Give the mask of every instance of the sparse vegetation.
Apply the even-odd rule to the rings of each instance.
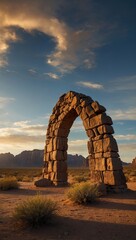
[[[3,170],[1,167],[0,172],[0,178],[9,176],[13,176],[17,178],[16,179],[19,181],[26,181],[24,182],[29,181],[27,182],[33,181],[33,178],[36,177],[40,177],[42,172],[42,169],[40,168],[8,168],[10,169],[6,168],[8,169],[3,168]]]
[[[91,203],[95,201],[98,196],[98,189],[97,185],[90,185],[92,184],[85,182],[81,182],[83,183],[79,183],[72,186],[67,193],[68,198],[74,202],[80,204]]]
[[[14,211],[13,216],[16,221],[21,223],[24,224],[28,225],[32,227],[38,227],[46,223],[50,219],[57,209],[57,205],[55,202],[40,195],[36,195],[24,201],[17,206]]]
[[[4,177],[6,178],[1,178],[0,181],[0,190],[4,190],[17,189],[19,188],[19,185],[17,179],[14,177]]]
[[[136,182],[136,167],[132,167],[130,164],[130,166],[124,167],[123,170],[124,173],[126,178],[127,182]]]
[[[74,179],[74,181],[80,183],[81,182],[85,182],[90,178],[82,176],[78,175],[80,176],[75,176]]]

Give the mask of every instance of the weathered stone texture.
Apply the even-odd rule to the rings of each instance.
[[[106,160],[107,170],[118,170],[122,169],[122,167],[121,160],[118,158],[107,158]]]
[[[106,169],[106,162],[105,158],[96,158],[95,161],[95,170],[98,171],[105,171]]]
[[[124,175],[122,171],[123,170],[118,170],[116,171],[105,171],[104,174],[104,183],[108,185],[118,185],[116,186],[124,185],[126,182],[125,176]]]
[[[78,115],[82,119],[85,130],[89,139],[87,143],[89,157],[90,179],[91,181],[100,182],[105,184],[111,186],[111,188],[115,187],[119,189],[123,186],[125,186],[126,181],[122,170],[122,166],[121,161],[119,157],[118,151],[118,147],[116,141],[112,135],[114,132],[112,125],[112,119],[105,114],[106,109],[96,101],[94,101],[89,97],[83,94],[72,91],[62,95],[57,103],[53,109],[53,111],[50,117],[46,135],[46,143],[44,155],[44,165],[43,174],[46,179],[47,177],[47,185],[50,180],[52,184],[58,185],[62,185],[67,183],[67,165],[66,161],[67,159],[68,139],[67,139],[71,126]]]
[[[93,142],[92,141],[88,141],[87,143],[88,151],[89,154],[93,154],[94,152]]]
[[[105,139],[102,140],[103,144],[103,152],[111,152],[109,151],[114,152],[118,152],[118,147],[115,139],[110,135],[110,136],[105,138]]]
[[[96,100],[94,103],[93,101],[91,105],[92,107],[96,113],[101,113],[106,111],[106,108],[98,103]]]

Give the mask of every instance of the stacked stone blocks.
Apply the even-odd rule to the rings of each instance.
[[[68,136],[71,127],[74,121],[79,115],[83,122],[86,133],[89,138],[87,143],[89,156],[90,177],[91,181],[97,181],[105,183],[109,188],[123,189],[126,187],[126,183],[125,178],[122,171],[122,166],[121,161],[119,157],[118,151],[118,147],[116,141],[112,135],[114,132],[112,125],[112,119],[106,115],[106,109],[96,101],[93,101],[89,96],[71,91],[66,94],[62,95],[56,105],[53,109],[52,115],[50,117],[46,135],[46,141],[44,159],[44,168],[43,170],[44,178],[46,178],[56,185],[62,185],[67,183],[67,162]]]

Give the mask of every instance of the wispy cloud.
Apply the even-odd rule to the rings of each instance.
[[[76,140],[72,140],[68,142],[69,147],[68,149],[68,153],[73,154],[77,154],[81,155],[80,154],[84,156],[85,157],[89,156],[88,155],[87,144],[88,139],[80,139]]]
[[[122,140],[127,141],[136,140],[136,135],[134,134],[123,134],[125,135],[122,134],[120,135],[115,135],[115,138],[118,140]]]
[[[34,75],[35,74],[38,72],[34,69],[29,69],[28,71],[29,73]]]
[[[20,28],[30,33],[35,30],[39,31],[51,37],[54,41],[56,45],[52,52],[46,56],[47,60],[47,63],[56,68],[62,73],[65,73],[71,71],[79,66],[83,66],[87,68],[93,68],[95,65],[95,50],[106,44],[107,40],[106,39],[108,34],[111,30],[111,26],[108,26],[107,23],[96,22],[90,18],[84,26],[84,27],[79,25],[76,29],[58,17],[58,11],[65,2],[59,0],[57,1],[53,0],[49,1],[41,0],[37,1],[33,0],[25,1],[20,1],[0,0],[0,7],[1,11],[0,16],[0,34],[1,38],[0,42],[1,44],[0,52],[1,58],[0,63],[2,67],[7,64],[6,54],[9,48],[11,41],[15,42],[19,39],[15,32],[16,28]],[[93,9],[91,8],[91,9],[93,13]],[[79,7],[80,3],[77,7]]]
[[[4,127],[4,126],[0,128],[0,151],[3,152],[5,148],[5,151],[7,151],[7,146],[9,150],[10,148],[11,150],[11,152],[16,153],[21,150],[31,149],[38,148],[43,149],[44,147],[45,135],[46,125],[38,124],[32,124],[31,121],[20,121],[18,122],[10,123],[11,126],[9,127]]]
[[[60,79],[60,76],[54,73],[48,72],[50,73],[44,73],[44,75],[46,75],[53,79]]]
[[[19,36],[18,38],[14,30],[8,29],[10,28],[4,27],[6,28],[0,28],[0,67],[4,67],[4,66],[8,65],[8,63],[6,55],[9,50],[9,43],[11,42],[15,42],[19,40]]]
[[[136,146],[135,142],[133,145],[132,143],[130,144],[126,143],[128,144],[124,143],[126,144],[119,144],[121,143],[118,144],[120,156],[122,161],[128,162],[132,162],[132,161],[136,155]]]
[[[78,81],[80,82],[76,82],[76,84],[82,87],[85,87],[95,89],[103,89],[103,85],[96,83],[90,82]]]
[[[4,108],[5,106],[6,105],[16,100],[14,98],[4,97],[0,97],[0,108]]]
[[[128,90],[126,91],[131,90],[136,90],[136,75],[128,75],[130,76],[125,76],[119,77],[110,81],[109,82],[110,85],[108,86],[107,86],[109,91],[123,91]],[[112,88],[111,89],[111,84],[112,84]]]
[[[113,120],[136,120],[136,108],[134,108],[136,107],[132,108],[121,110],[123,109],[112,110],[108,111],[109,115],[111,116]]]

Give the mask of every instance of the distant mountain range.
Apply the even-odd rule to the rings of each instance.
[[[37,149],[30,151],[24,151],[19,154],[15,156],[13,154],[9,153],[0,154],[0,168],[13,168],[30,167],[41,167],[43,166],[43,162],[44,150],[35,150]],[[71,167],[85,167],[87,164],[87,160],[81,155],[77,155],[79,154],[74,155],[68,154],[67,158],[68,166]]]
[[[43,166],[43,162],[44,150],[40,150],[34,149],[36,150],[28,151],[24,151],[19,154],[15,156],[13,154],[9,153],[0,154],[0,168],[11,168],[36,167],[41,167]],[[74,155],[68,154],[67,158],[67,162],[69,167],[87,167],[88,165],[88,160],[81,155],[75,154],[77,155]],[[122,161],[122,165],[126,166],[129,163],[123,162]]]

